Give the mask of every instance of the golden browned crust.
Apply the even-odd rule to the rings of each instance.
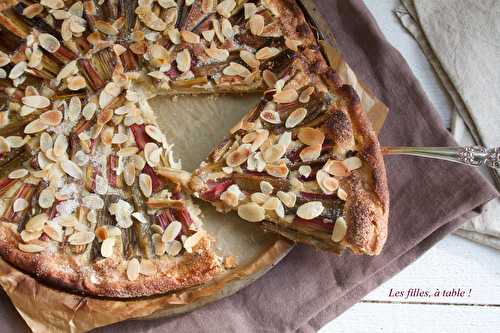
[[[169,262],[159,259],[152,260],[157,267],[165,267],[165,269],[150,277],[142,275],[135,281],[128,280],[125,267],[111,258],[99,260],[90,265],[78,261],[77,257],[64,255],[56,252],[36,254],[24,252],[18,249],[18,245],[21,241],[20,237],[12,228],[10,224],[4,222],[0,227],[0,255],[7,261],[23,271],[35,277],[40,281],[55,288],[84,295],[104,297],[123,298],[141,297],[161,294],[202,284],[214,278],[222,270],[219,261],[211,249],[211,241],[207,236],[199,243],[192,254],[186,254]]]

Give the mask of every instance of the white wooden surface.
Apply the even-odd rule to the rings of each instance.
[[[500,251],[476,244],[451,234],[426,253],[418,260],[403,271],[370,293],[360,302],[321,329],[319,333],[348,332],[403,332],[407,333],[446,332],[479,332],[483,333],[500,331]],[[399,0],[364,0],[387,38],[399,51],[407,61],[445,123],[449,125],[451,105],[447,96],[418,46],[412,38],[401,26],[391,11],[399,4]],[[407,293],[410,288],[428,291],[432,297],[395,297],[389,295],[399,291]],[[450,290],[454,288],[463,290],[466,294],[461,297],[433,296],[436,291]]]

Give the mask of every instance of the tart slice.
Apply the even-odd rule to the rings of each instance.
[[[199,198],[211,202],[221,211],[236,210],[241,218],[250,222],[261,223],[264,229],[278,233],[292,240],[339,253],[346,247],[357,253],[372,255],[379,254],[386,239],[389,201],[384,165],[378,141],[360,105],[359,97],[351,86],[340,85],[333,72],[322,65],[323,71],[311,72],[310,59],[322,62],[320,56],[315,50],[307,50],[293,62],[288,76],[279,78],[274,88],[265,92],[261,100],[231,131],[230,136],[216,147],[206,161],[201,164],[191,182],[191,188]]]

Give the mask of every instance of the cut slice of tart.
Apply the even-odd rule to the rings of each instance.
[[[241,218],[250,222],[258,222],[267,230],[275,232],[298,242],[311,244],[319,248],[339,252],[346,247],[357,253],[372,255],[379,254],[386,239],[389,201],[384,165],[378,141],[360,105],[359,97],[351,86],[339,84],[331,71],[322,66],[313,66],[316,70],[311,72],[311,60],[321,63],[320,55],[315,50],[306,50],[292,62],[288,75],[278,78],[274,89],[266,91],[262,99],[232,130],[228,138],[218,145],[195,173],[190,185],[195,194],[204,200],[211,202],[221,211],[236,210]]]

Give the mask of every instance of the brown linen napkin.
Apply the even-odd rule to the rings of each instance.
[[[315,331],[357,302],[371,290],[398,272],[463,222],[464,218],[474,214],[473,210],[497,195],[491,187],[474,169],[445,163],[405,157],[392,157],[387,159],[387,164],[391,194],[391,209],[389,239],[381,255],[377,257],[362,257],[347,253],[339,257],[303,246],[297,246],[289,256],[262,278],[235,295],[190,313],[173,318],[145,321],[130,321],[95,330],[99,332],[150,332],[155,330],[169,332],[269,332]],[[455,143],[443,126],[405,62],[383,37],[375,22],[361,1],[351,0],[317,0],[317,5],[329,23],[337,38],[338,46],[358,75],[391,109],[381,136],[382,145],[450,145]],[[6,316],[0,325],[0,331],[5,331],[15,326],[19,319]],[[8,303],[7,299],[2,298],[3,303]],[[11,304],[2,306],[10,309]]]
[[[500,25],[492,18],[497,17],[500,12],[500,6],[490,0],[466,1],[452,1],[441,2],[422,0],[401,0],[402,5],[394,11],[401,23],[416,40],[437,74],[454,105],[451,128],[454,137],[460,145],[483,145],[496,146],[500,145],[500,132],[497,119],[500,102],[498,91],[500,87],[500,70],[491,71],[500,60]],[[472,218],[457,229],[455,233],[470,240],[499,249],[500,249],[500,225],[497,220],[500,213],[500,198],[485,204],[482,214]],[[483,169],[483,174],[500,189],[500,172]]]

